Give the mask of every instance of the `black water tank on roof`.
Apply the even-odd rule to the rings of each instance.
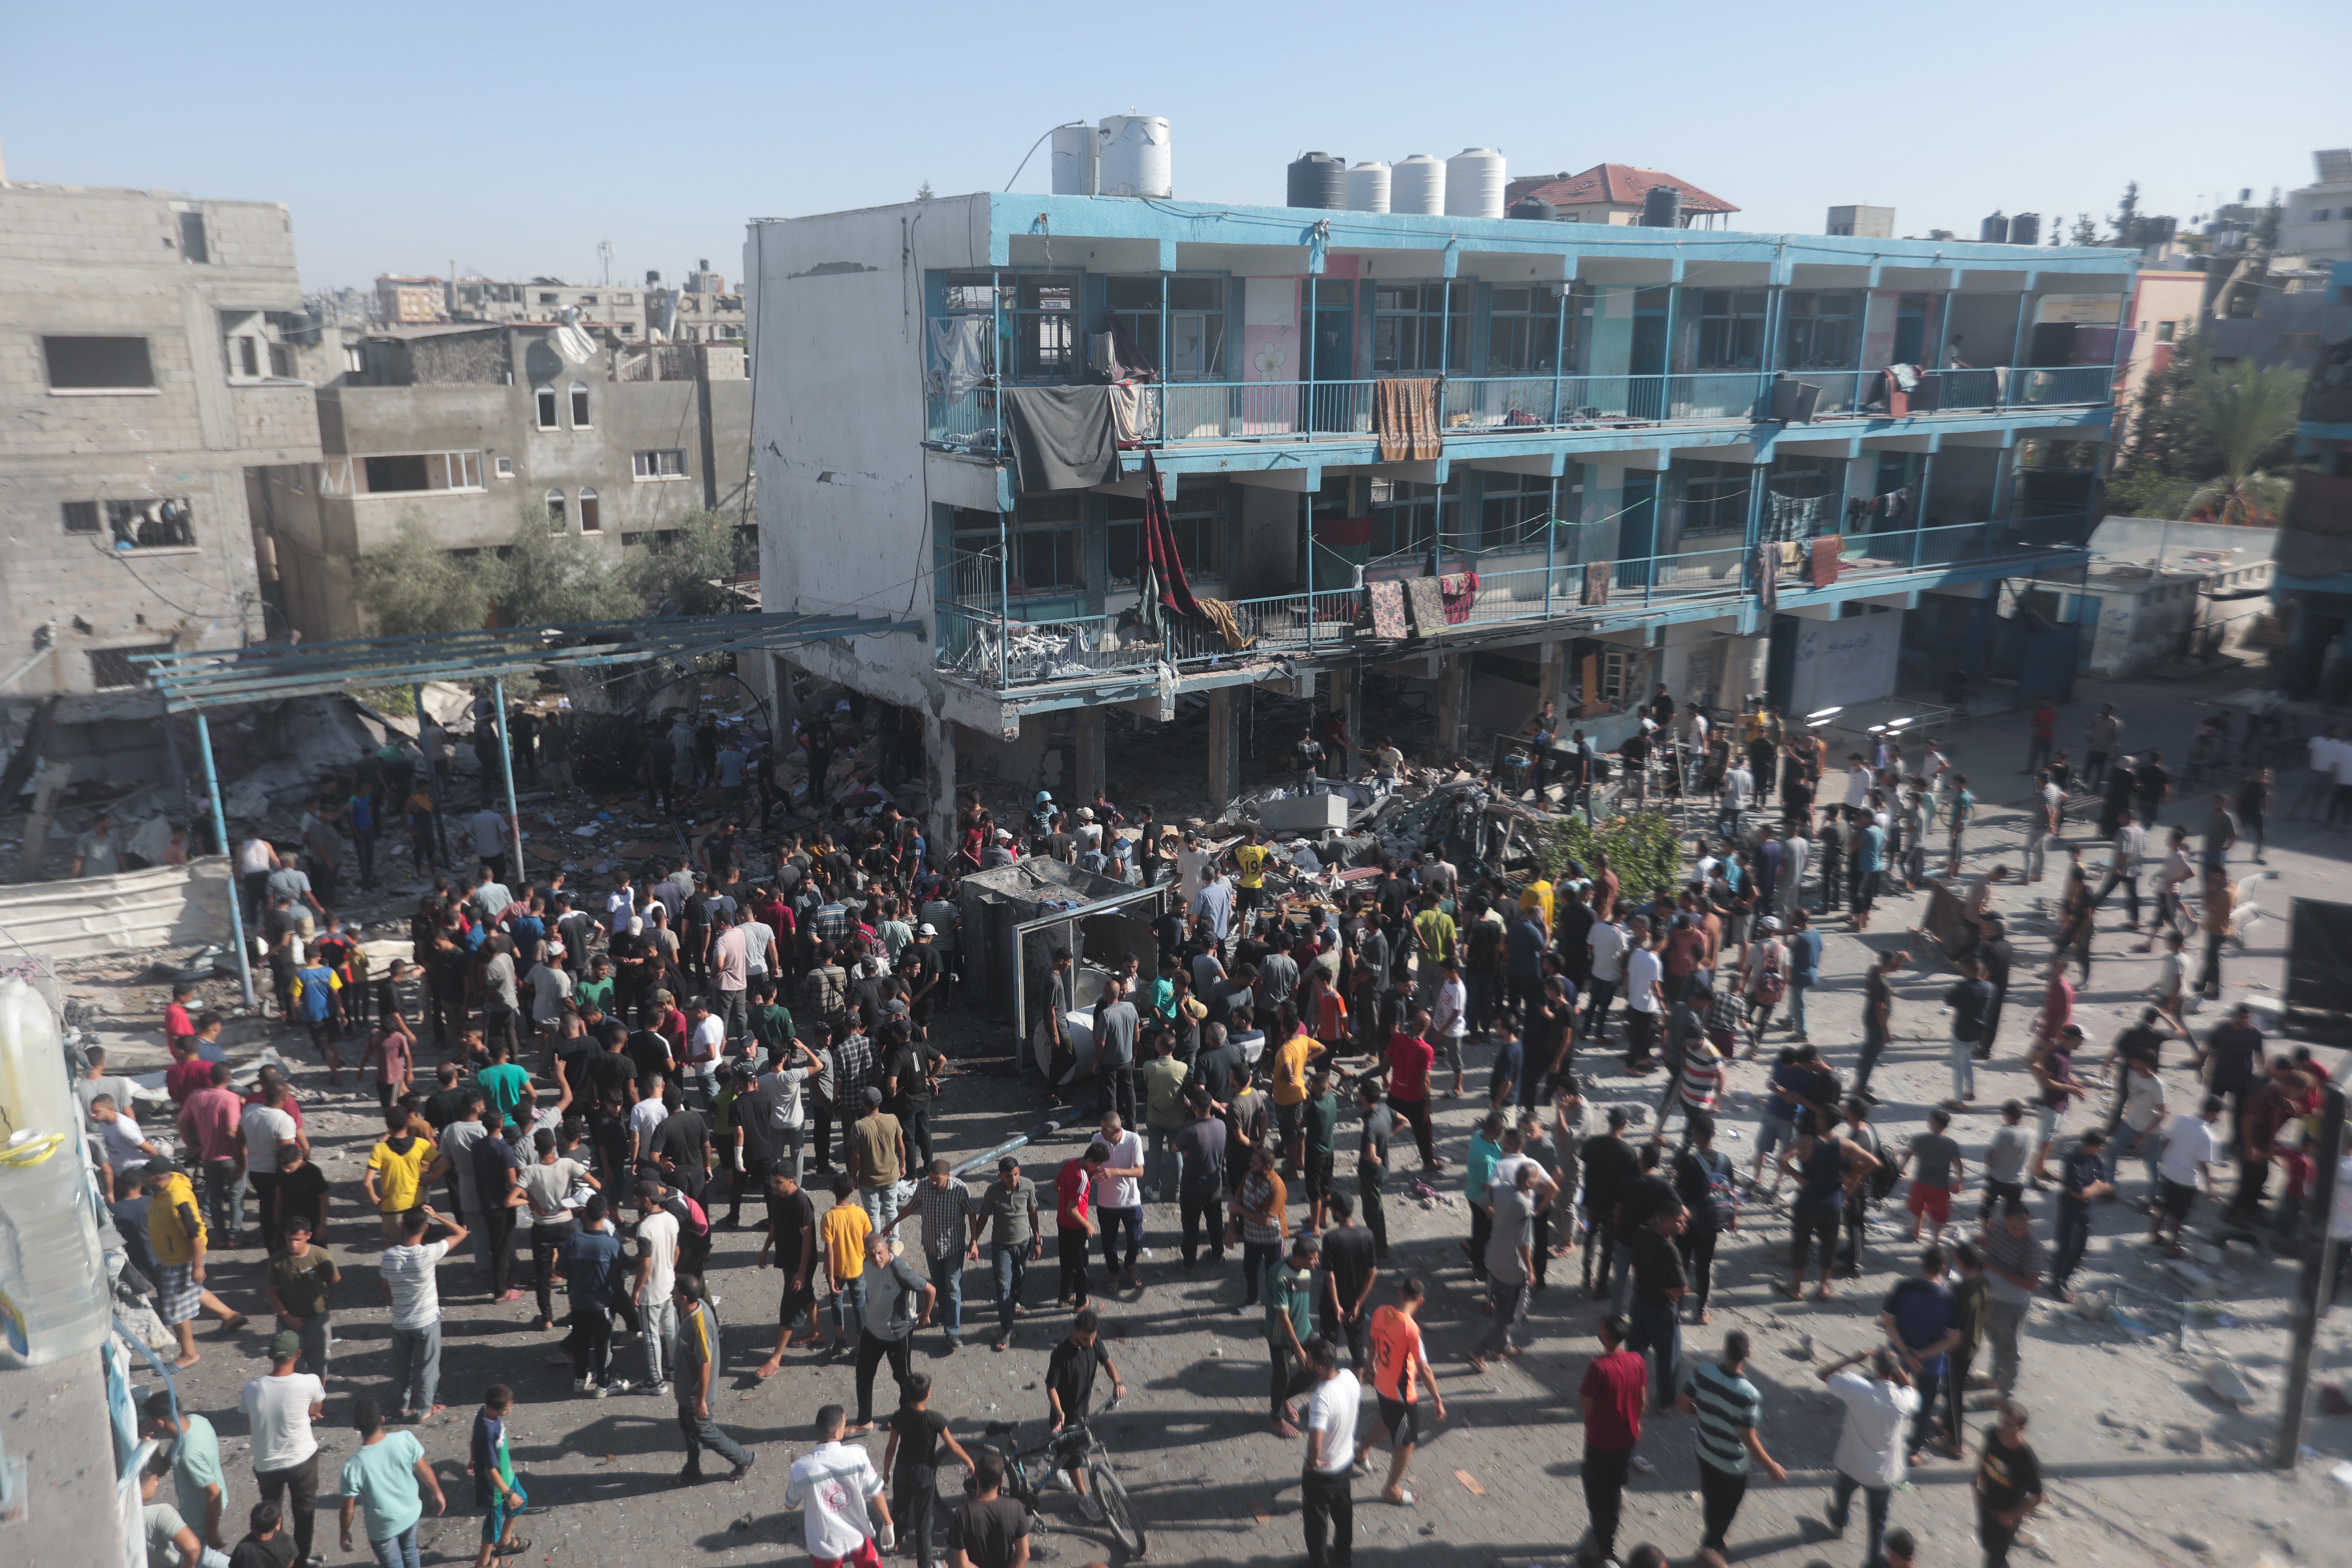
[[[1659,184],[1652,187],[1644,194],[1641,226],[1676,228],[1682,226],[1680,192],[1673,186]]]
[[[1557,220],[1557,208],[1552,203],[1529,196],[1514,203],[1507,209],[1507,216],[1514,219],[1549,222]]]
[[[1346,206],[1346,160],[1320,152],[1307,153],[1287,166],[1286,204],[1290,207],[1339,210]]]

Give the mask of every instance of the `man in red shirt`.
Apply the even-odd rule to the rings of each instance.
[[[1581,1477],[1591,1522],[1588,1547],[1576,1560],[1584,1568],[1613,1560],[1622,1493],[1640,1434],[1647,1371],[1642,1355],[1622,1348],[1627,1323],[1613,1313],[1601,1319],[1598,1331],[1603,1352],[1590,1363],[1579,1391],[1585,1438]]]
[[[1392,1033],[1383,1069],[1391,1104],[1412,1126],[1427,1172],[1442,1170],[1444,1163],[1435,1154],[1428,1104],[1430,1071],[1434,1058],[1433,1047],[1426,1037],[1432,1016],[1428,1008],[1415,1008],[1406,1027]]]
[[[1088,1303],[1087,1267],[1087,1243],[1098,1228],[1089,1211],[1090,1195],[1096,1177],[1108,1163],[1108,1150],[1099,1142],[1091,1143],[1081,1157],[1065,1161],[1055,1178],[1057,1206],[1057,1245],[1060,1268],[1060,1292],[1056,1304],[1084,1309]]]
[[[239,1127],[246,1102],[229,1085],[233,1072],[227,1063],[201,1063],[207,1074],[206,1085],[186,1095],[176,1122],[185,1146],[194,1152],[201,1163],[207,1226],[215,1248],[232,1248],[240,1245],[241,1213],[246,1184],[245,1146]]]
[[[2031,776],[2050,763],[2058,712],[2046,699],[2039,702],[2030,716],[2031,738],[2027,761],[2022,772]]]
[[[207,1012],[195,1021],[195,1031],[170,1039],[169,1046],[173,1063],[166,1071],[165,1086],[168,1096],[176,1104],[184,1105],[190,1096],[211,1084],[214,1062],[202,1053],[200,1046],[217,1040],[223,1021],[217,1014]]]
[[[186,1004],[195,992],[194,984],[184,982],[173,984],[171,1002],[164,1010],[163,1027],[168,1049],[196,1032]]]

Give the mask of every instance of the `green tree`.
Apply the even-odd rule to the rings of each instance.
[[[400,518],[397,539],[389,550],[360,559],[354,570],[354,598],[382,636],[404,636],[477,630],[484,625],[498,574],[494,564],[482,558],[462,561],[451,555],[435,540],[421,519],[412,514]]]
[[[757,545],[747,530],[719,513],[698,508],[685,515],[677,530],[666,536],[648,537],[641,547],[630,552],[618,576],[639,605],[638,612],[650,616],[729,614],[740,606],[740,601],[717,584],[719,579],[751,574],[758,570]]]
[[[2069,238],[2068,244],[2078,247],[2094,247],[2100,244],[2095,223],[2088,214],[2078,214]]]
[[[2290,483],[2276,468],[2286,457],[2298,417],[2306,373],[2284,366],[2262,367],[2248,359],[2225,364],[2205,363],[2197,371],[2184,399],[2186,411],[2209,446],[2219,469],[2189,495],[2183,509],[2186,515],[2203,516],[2233,527],[2275,521]]]
[[[2111,220],[2116,245],[2135,247],[2140,246],[2139,187],[2136,179],[2128,181]]]
[[[1582,817],[1570,813],[1557,828],[1540,857],[1545,878],[1557,881],[1567,860],[1571,858],[1591,871],[1596,851],[1606,851],[1627,899],[1660,887],[1671,888],[1680,886],[1681,846],[1673,822],[1661,813],[1641,812],[1629,816],[1621,815],[1589,827]]]
[[[505,626],[558,625],[626,618],[637,615],[641,606],[607,564],[602,548],[577,535],[555,531],[545,510],[527,502],[521,506],[514,536],[501,552],[492,576],[498,615]]]

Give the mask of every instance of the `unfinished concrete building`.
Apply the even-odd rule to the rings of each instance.
[[[322,462],[259,474],[255,497],[267,554],[289,620],[312,641],[366,634],[352,592],[355,563],[396,541],[404,519],[419,521],[445,550],[470,552],[506,545],[526,513],[614,552],[656,540],[698,506],[729,512],[744,505],[751,395],[740,345],[629,342],[608,330],[537,321],[425,327],[368,333],[358,344],[361,365],[317,390]]]
[[[1366,670],[1403,673],[1433,710],[1439,752],[1475,752],[1474,673],[1516,669],[1525,713],[1549,696],[1612,745],[1656,681],[1682,699],[1729,707],[1759,693],[1798,713],[1985,668],[2029,629],[2002,583],[2080,571],[2097,492],[2095,445],[2106,438],[2137,253],[1930,242],[1016,192],[754,223],[748,237],[764,599],[771,610],[912,609],[935,628],[929,647],[878,638],[794,654],[795,664],[923,715],[934,814],[950,809],[959,747],[980,759],[1073,713],[1076,799],[1104,780],[1103,719],[1115,707],[1164,721],[1197,693],[1207,700],[1206,796],[1234,797],[1244,689],[1265,686],[1340,710],[1360,740],[1393,721],[1361,710]],[[1143,602],[1155,535],[1216,610],[1205,621]],[[1084,421],[1076,465],[1026,462],[1049,445],[1058,414]],[[1166,529],[1146,517],[1146,461],[1164,480]]]
[[[149,777],[161,771],[157,742],[76,746],[71,734],[82,722],[123,725],[152,714],[137,652],[236,646],[285,628],[268,624],[257,577],[247,477],[259,469],[315,465],[321,452],[310,381],[311,352],[287,209],[278,204],[197,200],[165,193],[11,183],[0,175],[0,536],[7,551],[0,594],[0,703],[16,710],[49,694],[65,698],[46,756],[79,756],[89,771]]]

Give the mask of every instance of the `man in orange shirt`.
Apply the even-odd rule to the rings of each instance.
[[[1307,1077],[1311,1063],[1330,1054],[1305,1033],[1297,1006],[1286,999],[1276,1009],[1276,1037],[1283,1042],[1275,1048],[1270,1073],[1272,1083],[1271,1096],[1282,1150],[1282,1171],[1286,1181],[1298,1179],[1302,1147],[1302,1113],[1307,1096]]]
[[[1418,1384],[1427,1383],[1440,1423],[1445,1419],[1444,1401],[1425,1352],[1416,1317],[1423,1300],[1423,1286],[1410,1274],[1398,1281],[1399,1304],[1376,1310],[1370,1327],[1373,1369],[1372,1378],[1379,1406],[1380,1434],[1358,1446],[1357,1462],[1361,1465],[1374,1444],[1385,1437],[1392,1440],[1390,1472],[1381,1496],[1391,1503],[1410,1507],[1415,1500],[1402,1485],[1418,1438]]]

